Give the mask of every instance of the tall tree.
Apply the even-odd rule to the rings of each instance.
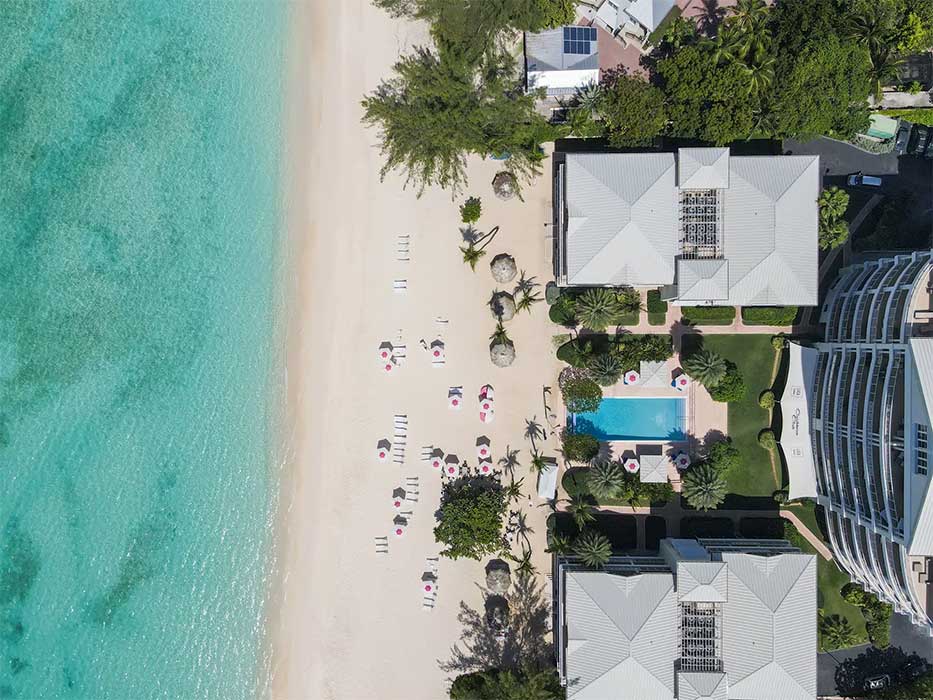
[[[727,368],[725,359],[717,353],[707,349],[701,349],[689,356],[683,361],[684,369],[689,376],[707,388],[714,387],[725,377]]]
[[[573,541],[573,551],[587,567],[602,568],[609,560],[612,554],[611,544],[607,537],[596,530],[586,529]]]
[[[601,287],[588,289],[576,299],[576,314],[581,324],[594,331],[602,331],[618,317],[622,308],[617,293],[613,290]]]
[[[610,145],[617,147],[648,145],[663,131],[667,122],[663,92],[640,77],[629,76],[623,68],[606,72],[602,80],[602,85],[596,109],[605,126]]]
[[[727,486],[725,475],[706,462],[702,462],[689,468],[683,478],[682,493],[690,505],[698,510],[705,511],[714,509],[722,503],[725,497]]]
[[[618,493],[624,484],[625,478],[621,468],[615,461],[601,461],[594,464],[588,469],[586,482],[589,490],[597,500],[601,500],[616,497]]]

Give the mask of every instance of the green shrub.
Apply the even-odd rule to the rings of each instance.
[[[584,433],[574,433],[565,428],[562,434],[562,451],[566,459],[572,462],[588,462],[596,457],[599,451],[599,441],[595,436]]]
[[[758,435],[758,442],[760,446],[767,450],[773,450],[776,446],[776,440],[774,432],[769,429],[762,429]]]
[[[683,306],[681,309],[681,314],[684,320],[693,325],[728,325],[734,322],[735,318],[735,307],[709,306]]]
[[[658,362],[666,360],[673,356],[672,340],[669,334],[625,334],[617,337],[614,347],[611,351],[616,354],[619,359],[624,371],[635,370],[639,369],[641,361],[652,362]]]
[[[782,306],[780,307],[743,307],[742,312],[742,317],[744,322],[749,325],[761,325],[784,326],[791,325],[794,321],[798,312],[798,307],[794,306]]]
[[[760,407],[764,409],[769,410],[773,408],[775,404],[775,397],[773,391],[769,390],[764,390],[759,396],[758,402]]]
[[[577,326],[576,307],[575,299],[572,294],[564,292],[557,299],[550,307],[549,312],[549,317],[552,322],[556,324],[569,327]]]
[[[784,490],[776,490],[772,495],[773,500],[780,505],[787,504],[788,492]]]
[[[873,594],[866,591],[856,584],[850,582],[841,589],[843,599],[860,609],[866,621],[866,629],[870,640],[874,646],[881,648],[887,647],[890,642],[890,619],[892,612],[892,607],[888,604],[881,601]]]
[[[562,378],[560,383],[564,404],[569,412],[574,413],[594,412],[598,409],[602,399],[602,389],[594,380],[584,375],[575,373]]]
[[[460,208],[461,219],[463,223],[471,224],[479,220],[482,210],[481,201],[479,197],[469,197]]]
[[[623,370],[622,363],[618,355],[611,353],[597,355],[588,359],[587,366],[596,382],[604,387],[611,386],[617,383],[621,377]]]
[[[747,393],[747,387],[743,377],[737,367],[733,362],[726,360],[727,369],[726,374],[714,387],[708,389],[711,397],[716,401],[723,402],[735,402],[743,400]]]
[[[783,334],[779,334],[772,336],[771,341],[772,347],[776,350],[782,350],[786,346],[787,342],[786,338]]]
[[[561,295],[561,290],[553,281],[546,284],[545,289],[545,301],[550,306],[557,302]]]
[[[437,514],[438,523],[434,530],[435,540],[447,546],[440,555],[454,559],[463,557],[475,559],[500,552],[502,548],[501,527],[507,504],[502,486],[493,479],[459,479],[445,484],[442,491],[441,504]]]
[[[907,87],[907,93],[914,95],[921,93],[922,88],[921,84],[917,81],[912,81]]]
[[[577,338],[564,343],[557,351],[556,355],[558,359],[570,365],[575,368],[585,368],[589,361],[593,355],[591,341],[581,339]]]
[[[668,304],[661,299],[660,290],[654,289],[647,292],[647,309],[648,313],[661,314],[666,314],[668,309]]]
[[[708,463],[717,471],[724,474],[731,470],[739,467],[742,463],[741,451],[736,447],[730,439],[726,439],[712,444],[708,449],[706,458],[704,461]]]

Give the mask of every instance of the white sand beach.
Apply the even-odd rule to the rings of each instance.
[[[488,337],[495,325],[486,304],[496,286],[488,267],[494,255],[506,251],[515,256],[518,267],[544,284],[550,278],[549,245],[550,178],[547,171],[524,192],[525,202],[496,200],[490,187],[497,163],[471,161],[469,193],[483,198],[479,230],[501,229],[474,273],[461,261],[458,205],[448,193],[431,189],[420,200],[394,175],[379,183],[381,162],[376,133],[361,126],[360,98],[386,76],[401,50],[426,38],[424,27],[392,20],[364,0],[343,2],[315,1],[296,7],[290,149],[293,302],[288,360],[293,455],[283,486],[278,558],[280,579],[274,587],[269,615],[273,648],[272,695],[278,698],[372,698],[439,699],[458,670],[447,667],[465,630],[458,620],[462,604],[482,611],[485,562],[440,560],[436,608],[422,611],[421,579],[426,559],[439,553],[432,533],[441,477],[419,458],[422,446],[433,445],[476,465],[476,437],[488,436],[496,460],[510,447],[521,449],[516,477],[525,476],[525,491],[534,492],[535,478],[529,471],[529,442],[523,438],[526,418],[545,424],[542,386],[556,383],[557,362],[549,348],[551,331],[544,302],[507,324],[518,354],[513,366],[498,370],[489,362]],[[389,538],[389,554],[376,554],[373,537],[391,534],[393,489],[416,475],[421,489],[404,538]],[[404,466],[376,461],[375,450],[379,438],[393,439],[393,415],[407,414],[409,428]],[[533,530],[540,583],[544,583],[550,557],[543,552],[547,508],[535,497],[531,508],[525,498],[518,502]],[[407,360],[386,376],[376,354],[381,341],[406,344]],[[496,414],[492,424],[480,423],[476,395],[486,382],[495,388]],[[436,369],[418,342],[441,337],[446,345],[446,365]],[[483,665],[495,662],[496,649],[461,646],[466,667],[473,656]],[[462,386],[466,405],[458,413],[447,408],[450,386]],[[397,236],[410,235],[410,263],[396,261]],[[520,645],[539,646],[547,641],[544,634],[521,640]],[[407,293],[393,293],[395,279],[407,280]],[[555,438],[542,451],[556,457]]]

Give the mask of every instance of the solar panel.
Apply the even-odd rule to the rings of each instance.
[[[585,55],[591,53],[591,42],[596,40],[596,29],[591,27],[584,27],[572,26],[563,28],[564,54],[581,54]]]

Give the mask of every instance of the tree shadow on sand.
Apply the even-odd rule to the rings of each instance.
[[[546,640],[550,627],[549,590],[537,584],[536,578],[531,576],[519,576],[514,582],[506,597],[509,604],[509,625],[504,631],[498,631],[488,624],[486,608],[476,610],[461,600],[458,619],[463,628],[461,639],[452,648],[449,660],[438,660],[439,668],[452,676],[480,670],[493,669],[543,668],[553,664],[552,645]],[[483,591],[484,599],[488,600],[492,593],[481,586],[477,586]]]

